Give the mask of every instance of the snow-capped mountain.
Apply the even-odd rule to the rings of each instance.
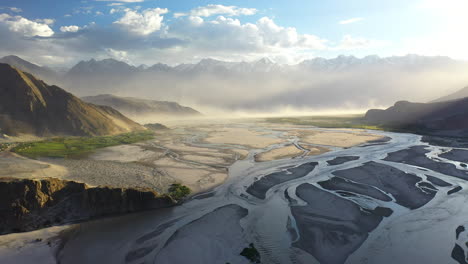
[[[94,59],[87,61],[81,61],[70,69],[67,74],[69,76],[88,74],[122,74],[135,72],[139,70],[139,68],[130,65],[124,62],[113,59],[106,59],[98,61]]]
[[[447,66],[451,64],[457,64],[461,62],[453,60],[448,57],[436,56],[432,57],[410,54],[405,56],[380,57],[376,55],[372,55],[361,58],[361,59],[354,56],[349,56],[341,55],[332,59],[327,59],[318,57],[313,59],[304,61],[299,64],[299,68],[303,68],[311,70],[346,70],[356,68],[362,68],[368,66],[392,66],[404,68],[409,67],[419,67],[442,66]]]
[[[317,57],[294,65],[279,64],[268,58],[251,61],[232,62],[207,58],[195,63],[172,66],[160,63],[149,66],[135,66],[113,59],[80,61],[61,78],[61,86],[80,96],[103,94],[113,94],[159,100],[175,101],[189,105],[201,105],[229,109],[252,109],[266,111],[280,107],[317,108],[365,108],[379,106],[387,106],[398,100],[427,101],[450,93],[468,83],[468,63],[451,59],[447,57],[433,57],[414,55],[383,57],[373,55],[361,58],[343,55],[330,59]]]
[[[150,71],[148,72],[157,71],[167,72],[173,69],[171,68],[173,67],[168,66],[170,65],[159,63],[158,63],[151,66],[146,68],[147,69],[142,69],[145,71]]]
[[[124,62],[113,59],[106,59],[98,61],[94,59],[87,61],[82,61],[77,64],[68,71],[68,76],[88,74],[125,74],[149,71],[153,72],[158,71],[166,72],[173,71],[179,73],[217,73],[221,72],[226,73],[263,73],[283,71],[305,70],[328,71],[336,71],[351,70],[354,68],[362,68],[368,66],[374,66],[415,67],[424,67],[445,66],[462,63],[446,57],[431,57],[415,55],[384,57],[380,57],[376,55],[372,55],[361,58],[350,56],[341,55],[335,58],[329,59],[319,57],[304,61],[296,65],[285,65],[277,63],[268,58],[264,58],[250,62],[229,62],[209,58],[203,59],[194,64],[182,64],[172,67],[166,64],[158,63],[151,66],[141,65],[137,67],[128,64]]]

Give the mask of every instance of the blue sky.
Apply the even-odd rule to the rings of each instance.
[[[326,0],[255,1],[237,0],[204,1],[196,0],[140,0],[102,1],[92,0],[83,1],[35,0],[2,0],[0,7],[0,55],[17,54],[40,64],[58,65],[70,65],[81,59],[113,57],[133,64],[162,62],[172,64],[197,61],[205,57],[226,60],[253,60],[265,57],[284,63],[295,63],[318,56],[330,58],[342,54],[361,57],[373,54],[381,56],[402,55],[409,53],[449,56],[458,59],[468,59],[468,38],[466,32],[468,25],[465,15],[468,10],[468,0]]]

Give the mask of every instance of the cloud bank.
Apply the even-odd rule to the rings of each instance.
[[[250,22],[243,22],[241,17],[257,15],[260,11],[254,8],[215,4],[200,6],[184,12],[173,13],[166,8],[141,8],[137,6],[130,8],[123,4],[141,2],[140,0],[126,0],[116,1],[96,0],[109,2],[107,11],[93,10],[93,6],[85,6],[75,9],[73,15],[93,15],[102,17],[109,16],[114,21],[104,24],[91,22],[86,25],[74,24],[64,24],[53,19],[45,18],[32,20],[19,15],[0,14],[0,27],[3,33],[0,42],[0,55],[16,54],[25,57],[35,57],[33,61],[40,64],[48,64],[61,63],[57,66],[69,66],[84,58],[102,58],[110,55],[109,50],[126,52],[126,61],[135,64],[152,64],[158,62],[171,64],[196,62],[205,56],[225,60],[252,60],[268,57],[283,63],[295,63],[314,56],[317,52],[328,51],[362,49],[376,43],[346,34],[340,42],[334,42],[317,35],[300,33],[296,28],[279,25],[272,17],[260,16]]]

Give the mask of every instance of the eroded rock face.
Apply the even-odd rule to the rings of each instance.
[[[49,226],[94,218],[107,215],[126,213],[172,206],[176,202],[169,197],[162,196],[150,189],[134,189],[99,187],[90,187],[83,183],[52,178],[38,179],[24,179],[0,178],[0,234],[29,231]]]

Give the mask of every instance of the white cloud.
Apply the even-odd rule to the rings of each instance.
[[[65,14],[64,17],[71,17],[73,15],[69,14]]]
[[[12,17],[13,16],[8,15],[10,14],[3,13],[1,14],[0,15],[0,22],[2,22]]]
[[[50,19],[47,18],[43,19],[39,19],[33,20],[36,22],[45,24],[49,25],[53,25],[55,23],[55,19]]]
[[[348,24],[354,23],[364,20],[364,18],[360,17],[355,17],[357,18],[353,18],[345,20],[339,21],[339,24],[343,25]]]
[[[277,46],[287,48],[314,49],[324,49],[326,41],[316,36],[308,34],[298,34],[296,28],[290,27],[285,28],[277,25],[272,19],[265,17],[262,18],[257,21],[257,26],[265,44],[273,46]]]
[[[102,15],[104,14],[100,11],[96,11],[95,13],[97,16]]]
[[[345,35],[338,46],[337,49],[344,50],[352,50],[357,49],[366,48],[372,44],[372,41],[368,39],[360,37],[353,37],[350,35]]]
[[[285,27],[277,24],[274,19],[266,17],[261,18],[254,22],[247,23],[236,17],[220,16],[215,18],[195,16],[188,16],[175,19],[169,24],[162,23],[169,10],[158,8],[137,10],[116,5],[111,12],[118,12],[113,26],[94,24],[80,26],[70,23],[57,27],[57,31],[65,33],[47,40],[41,39],[20,40],[28,50],[36,50],[38,54],[46,55],[51,52],[55,55],[85,57],[97,57],[105,54],[117,58],[127,57],[135,62],[145,61],[155,57],[170,63],[197,61],[205,57],[209,57],[234,61],[243,60],[250,61],[265,57],[273,58],[278,61],[290,63],[294,63],[305,58],[316,56],[318,51],[330,51],[363,49],[374,44],[373,40],[347,35],[335,43],[312,34],[302,34],[294,27]],[[52,36],[53,32],[44,20],[31,22],[38,27],[42,25],[43,32],[33,32],[17,27],[11,30],[29,36]],[[27,19],[6,14],[0,14],[0,21],[3,25],[0,29],[9,32],[10,26],[7,21],[12,23],[21,19]],[[13,45],[8,47],[0,47],[0,50],[14,50],[18,48]],[[15,38],[20,39],[21,35],[14,33]]]
[[[362,37],[356,37],[349,34],[345,34],[342,38],[339,43],[335,45],[328,48],[330,50],[338,51],[361,50],[372,50],[381,49],[389,46],[393,43],[385,40],[379,40]]]
[[[121,6],[125,4],[123,3],[111,3],[106,6]]]
[[[12,11],[17,13],[22,12],[22,9],[21,8],[13,7],[8,8]]]
[[[0,14],[0,23],[5,23],[10,31],[22,34],[28,37],[38,36],[43,37],[49,37],[53,35],[54,31],[47,24],[39,22],[32,21],[20,16],[11,16],[7,14]]]
[[[110,48],[105,49],[105,50],[108,56],[109,56],[115,59],[126,62],[128,63],[129,61],[128,56],[128,52],[120,50],[117,50]]]
[[[80,27],[75,25],[72,25],[68,26],[61,26],[60,29],[61,32],[76,32],[80,30]]]
[[[253,8],[242,8],[234,6],[228,6],[211,4],[206,6],[196,8],[187,13],[175,13],[173,17],[179,18],[177,17],[188,16],[209,17],[215,15],[239,16],[242,15],[253,15],[257,13],[257,9]]]
[[[116,24],[121,26],[129,31],[139,35],[148,35],[152,33],[161,29],[162,23],[164,17],[161,15],[168,13],[168,9],[164,8],[156,8],[152,9],[145,9],[140,13],[137,11],[130,9],[125,9],[125,15],[117,21],[113,22]]]
[[[311,34],[299,34],[296,29],[291,27],[282,27],[276,24],[272,19],[265,17],[258,20],[255,24],[251,23],[242,23],[237,19],[220,16],[216,19],[206,20],[200,17],[191,16],[178,20],[170,25],[167,31],[168,36],[186,40],[187,45],[179,48],[178,51],[181,57],[197,56],[199,59],[205,57],[215,57],[220,59],[233,60],[254,60],[262,57],[279,58],[284,62],[297,62],[299,58],[305,56],[314,51],[326,49],[326,45],[327,41]]]

